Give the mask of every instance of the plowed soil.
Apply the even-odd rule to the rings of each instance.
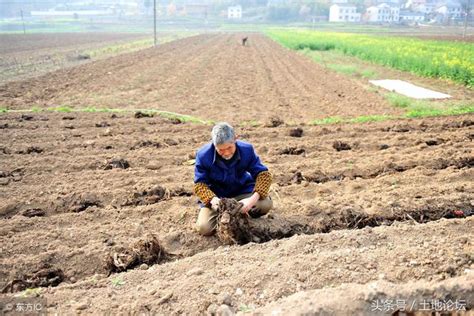
[[[98,49],[113,45],[117,45],[122,44],[128,41],[136,40],[147,37],[142,34],[104,33],[54,33],[50,34],[0,34],[0,84],[13,81],[22,80],[40,75],[66,67],[75,66],[89,62],[91,60],[86,58],[81,58],[81,55],[85,55],[84,51]],[[158,36],[165,36],[162,33]],[[91,58],[95,59],[96,55]]]
[[[342,75],[337,75],[314,64],[311,60],[287,50],[259,34],[252,37],[248,47],[243,47],[235,35],[201,35],[162,45],[136,53],[128,54],[52,73],[47,76],[27,81],[15,82],[0,87],[0,104],[13,109],[29,109],[33,106],[46,107],[57,106],[111,108],[156,108],[213,120],[225,120],[235,123],[246,121],[265,121],[274,116],[279,116],[289,122],[305,122],[309,120],[331,116],[352,116],[378,114],[396,114],[400,112],[388,105],[381,96],[367,91]]]
[[[390,298],[415,302],[413,310],[420,310],[420,301],[431,299],[465,301],[465,310],[473,309],[474,229],[474,169],[474,117],[470,115],[356,124],[313,126],[306,123],[313,119],[339,115],[400,114],[379,96],[366,90],[356,82],[323,69],[301,55],[290,52],[262,36],[251,36],[248,47],[241,47],[239,35],[204,35],[173,42],[150,49],[51,73],[42,78],[10,83],[0,87],[0,103],[12,109],[66,105],[79,109],[88,106],[128,109],[151,108],[176,112],[210,120],[226,120],[234,124],[241,139],[251,142],[274,176],[271,194],[275,207],[267,217],[251,220],[254,227],[264,227],[273,240],[225,247],[216,237],[200,237],[193,229],[198,210],[196,198],[192,196],[193,160],[196,149],[209,140],[211,125],[183,122],[158,116],[142,117],[131,112],[119,113],[8,113],[0,115],[0,287],[2,300],[8,300],[27,288],[41,288],[36,294],[47,299],[49,313],[118,314],[191,314],[239,312],[294,314],[307,312],[361,314],[375,313],[374,300]],[[333,299],[348,294],[342,305]],[[251,121],[263,122],[257,127]]]

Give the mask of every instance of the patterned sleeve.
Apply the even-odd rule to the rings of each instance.
[[[272,183],[272,174],[268,171],[263,171],[258,174],[258,175],[256,179],[256,183],[255,185],[254,192],[258,192],[260,196],[261,200],[267,197],[269,193],[270,187]]]
[[[214,192],[204,183],[200,182],[194,184],[194,193],[199,199],[203,204],[208,205],[212,199],[212,198],[216,196]]]

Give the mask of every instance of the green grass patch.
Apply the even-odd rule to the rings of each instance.
[[[60,106],[56,107],[51,107],[47,108],[48,111],[59,112],[64,112],[66,113],[74,111],[74,109],[68,106]]]
[[[39,297],[41,294],[42,293],[42,289],[40,288],[27,288],[27,289],[15,295],[17,297],[26,298],[35,297]]]
[[[363,78],[369,79],[373,79],[377,77],[377,76],[376,72],[372,70],[366,69],[367,70],[362,70],[360,73]]]
[[[249,313],[253,311],[254,311],[255,308],[253,306],[242,304],[240,304],[238,310],[243,313]]]
[[[157,114],[165,118],[172,119],[176,119],[181,121],[182,122],[189,122],[203,124],[208,124],[211,122],[203,120],[192,116],[186,115],[165,111],[156,111]]]
[[[244,121],[239,124],[244,127],[248,126],[253,127],[257,127],[261,125],[261,123],[255,120],[251,120],[247,121]]]
[[[333,63],[331,64],[340,63],[340,56],[344,56],[343,55],[335,51],[315,51],[308,48],[301,49],[301,53],[311,58],[315,61],[326,66],[327,63]]]
[[[443,116],[456,115],[469,114],[474,113],[474,104],[468,104],[466,105],[460,105],[449,108],[444,108],[446,109],[441,108],[425,107],[414,108],[408,111],[405,115],[405,117],[410,118],[419,118],[426,117]]]
[[[348,122],[353,123],[360,123],[373,122],[384,121],[389,120],[394,118],[394,117],[387,115],[369,115],[367,116],[361,116],[357,117],[347,120]]]
[[[33,106],[30,110],[32,112],[37,113],[43,111],[43,109],[37,106]]]
[[[148,39],[143,39],[129,42],[111,45],[92,50],[86,50],[82,53],[88,55],[92,58],[98,58],[104,56],[116,55],[118,54],[137,51],[143,49],[151,47],[155,44],[153,38],[146,38]]]
[[[159,110],[155,109],[127,109],[105,108],[88,107],[82,108],[72,108],[68,106],[48,107],[50,108],[42,109],[36,106],[28,110],[9,110],[5,108],[0,108],[0,113],[15,112],[37,112],[41,111],[60,112],[68,113],[71,112],[101,113],[127,113],[141,112],[149,114],[156,114],[162,117],[170,119],[176,119],[182,122],[189,122],[203,124],[213,124],[213,121],[207,121],[193,116],[187,115],[166,111]]]
[[[353,75],[357,73],[358,71],[357,67],[351,65],[335,64],[328,64],[327,67],[339,73],[342,73],[348,75]]]
[[[123,109],[125,110],[118,109],[118,111],[123,112],[140,112],[153,115],[156,114],[164,118],[171,119],[176,119],[182,122],[189,122],[201,124],[211,124],[214,122],[212,121],[207,121],[193,116],[181,114],[173,112],[159,110],[153,109]],[[107,109],[112,112],[116,109]]]
[[[408,108],[413,103],[413,99],[410,98],[396,93],[391,92],[393,93],[388,93],[384,96],[392,106],[399,108]]]
[[[311,57],[311,59],[318,63],[322,64],[326,61],[322,59],[324,58],[323,57],[322,54],[309,53],[312,51],[306,49],[304,54]]]
[[[325,67],[337,72],[353,76],[359,76],[368,79],[374,79],[377,75],[375,71],[371,69],[365,68],[363,64],[357,65],[354,64],[354,58],[347,56],[336,51],[313,51],[308,48],[302,50],[303,54],[309,57],[314,61],[320,64]]]
[[[329,117],[321,119],[314,120],[309,123],[313,125],[318,125],[335,124],[344,122],[344,119],[336,116],[337,117]]]
[[[394,93],[388,93],[384,95],[391,105],[405,110],[406,111],[403,117],[414,118],[438,116],[457,115],[473,113],[474,104],[472,103],[465,104],[458,101],[438,101],[418,100]]]
[[[118,112],[122,112],[127,111],[122,109],[105,108],[87,107],[78,110],[76,111],[84,112],[97,113],[101,113]]]
[[[120,43],[107,46],[95,49],[87,50],[83,51],[83,54],[89,55],[92,58],[96,59],[105,56],[112,56],[120,54],[133,52],[144,49],[154,47],[154,39],[151,37],[137,40]],[[174,32],[173,35],[168,35],[160,34],[157,38],[157,44],[161,44],[173,41],[182,38],[199,34],[196,32],[179,31],[181,32]]]
[[[474,113],[474,104],[433,104],[420,102],[415,104],[410,108],[408,109],[406,113],[400,116],[382,115],[374,115],[360,116],[351,118],[331,117],[311,121],[310,124],[315,125],[319,125],[343,123],[360,123],[375,122],[408,118],[417,118],[441,116],[457,115],[470,114]]]
[[[313,31],[297,29],[287,30],[277,29],[268,29],[266,34],[284,46],[294,50],[337,51],[343,54],[356,57],[363,60],[428,77],[446,79],[462,84],[470,88],[474,88],[474,44],[464,42],[426,40],[408,37],[384,36],[361,34]]]
[[[115,278],[111,280],[111,284],[115,287],[119,287],[126,284],[126,282],[120,278],[118,277],[116,278]]]
[[[322,125],[342,123],[362,123],[373,122],[384,121],[389,120],[397,118],[392,116],[386,115],[368,115],[366,116],[360,116],[351,118],[331,117],[326,118],[322,119],[314,120],[309,123],[312,125]]]

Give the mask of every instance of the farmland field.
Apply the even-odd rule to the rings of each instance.
[[[118,54],[153,46],[153,40],[149,35],[125,33],[66,33],[44,34],[38,34],[0,34],[0,84],[12,81],[34,77],[56,70],[78,65]],[[186,36],[186,32],[179,33],[158,33],[158,42],[161,43]],[[90,58],[80,58],[86,55]]]
[[[439,41],[400,37],[385,37],[370,35],[358,35],[346,33],[338,33],[302,31],[281,31],[275,30],[267,33],[273,38],[292,49],[308,49],[321,51],[334,50],[342,51],[346,54],[354,56],[380,64],[430,77],[449,79],[471,87],[474,86],[474,43]]]
[[[474,114],[404,119],[406,109],[392,106],[380,91],[369,90],[364,82],[330,71],[305,56],[288,50],[262,35],[251,34],[247,48],[240,44],[241,34],[205,34],[49,73],[44,76],[9,82],[0,87],[0,163],[0,290],[0,302],[14,301],[16,295],[45,297],[49,313],[115,314],[119,313],[166,314],[213,314],[223,303],[235,312],[295,314],[313,311],[356,314],[374,313],[373,304],[383,299],[404,300],[420,310],[422,300],[455,300],[472,313],[474,298],[474,217],[473,156]],[[254,221],[256,225],[270,225],[271,241],[240,246],[223,246],[216,237],[201,237],[193,229],[198,210],[192,193],[194,152],[210,138],[211,121],[223,120],[233,123],[241,139],[251,142],[274,176],[271,196],[276,207],[269,216]],[[112,253],[120,253],[151,234],[155,234],[171,257],[160,264],[143,264],[124,272],[112,273],[105,263]],[[41,272],[54,279],[50,287],[27,283]],[[316,121],[328,123],[337,116],[365,123],[311,124]],[[376,122],[362,119],[386,115],[393,119]],[[456,91],[470,95],[463,85]],[[334,299],[344,295],[344,302]]]

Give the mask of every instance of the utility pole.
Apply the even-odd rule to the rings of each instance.
[[[466,34],[468,21],[471,9],[470,6],[470,0],[467,0],[467,2],[465,12],[464,27],[463,32],[463,36],[461,37],[465,38]]]
[[[157,33],[156,22],[156,16],[157,12],[156,7],[156,0],[154,0],[154,6],[153,10],[154,14],[154,45],[156,48],[157,44],[157,35],[156,31]]]
[[[23,33],[26,34],[26,31],[24,19],[23,11],[21,8],[20,14],[21,12],[21,17],[23,28]]]

